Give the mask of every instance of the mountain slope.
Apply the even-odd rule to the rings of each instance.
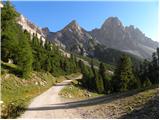
[[[100,29],[94,29],[91,31],[87,31],[79,26],[77,22],[74,20],[61,30],[57,32],[50,32],[47,28],[43,29],[43,32],[46,36],[49,41],[51,41],[55,42],[60,46],[71,52],[83,54],[93,54],[93,50],[94,50],[96,45],[99,44],[103,45],[107,48],[111,48],[119,50],[133,54],[142,58],[150,58],[152,54],[158,46],[158,42],[156,42],[149,38],[145,36],[145,34],[141,32],[138,28],[135,28],[132,24],[128,27],[123,26],[122,22],[116,17],[109,17],[103,24]]]
[[[94,46],[96,43],[96,42],[92,40],[92,36],[85,30],[79,26],[77,22],[74,20],[70,23],[60,31],[56,32],[57,33],[49,32],[48,31],[47,37],[49,41],[51,41],[55,42],[61,46],[65,48],[71,52],[83,54],[85,54],[94,48]],[[44,33],[45,31],[46,30],[48,29],[43,29]]]
[[[104,23],[100,29],[95,29],[90,32],[90,34],[102,44],[106,46],[108,48],[112,48],[127,52],[131,53],[132,54],[136,55],[143,58],[150,58],[152,54],[158,46],[158,42],[156,42],[145,36],[138,28],[134,28],[134,26],[124,27],[120,20],[116,17],[109,17]]]

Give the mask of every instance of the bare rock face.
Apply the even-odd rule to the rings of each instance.
[[[48,35],[50,31],[48,27],[44,27],[46,28],[42,28],[42,31],[45,37]]]
[[[88,49],[94,45],[91,45],[95,43],[90,42],[92,38],[92,37],[89,33],[79,26],[79,24],[74,20],[65,27],[61,30],[55,33],[52,33],[50,32],[47,37],[49,39],[47,40],[53,41],[57,43],[58,41],[65,46],[66,49],[72,52],[78,53],[87,54]]]
[[[101,44],[101,45],[106,47],[107,48],[111,48],[126,52],[133,54],[142,58],[150,58],[153,52],[155,52],[155,51],[158,46],[158,42],[156,42],[149,38],[145,36],[145,34],[141,32],[138,28],[136,28],[132,25],[131,25],[127,27],[123,26],[122,22],[116,17],[109,17],[102,25],[100,29],[94,29],[91,31],[87,31],[81,27],[79,25],[75,20],[71,21],[68,25],[61,30],[57,32],[50,32],[48,28],[43,29],[43,32],[48,40],[54,42],[58,45],[66,49],[71,52],[87,54],[91,54],[97,44]]]
[[[23,30],[27,30],[31,35],[31,38],[34,34],[35,35],[40,39],[44,42],[43,43],[45,42],[45,37],[41,28],[40,28],[31,22],[25,17],[21,14],[20,17],[17,18],[17,22],[21,27]]]
[[[123,51],[128,52],[143,58],[150,58],[152,53],[153,53],[158,46],[158,42],[156,42],[145,36],[138,28],[134,28],[134,26],[124,27],[120,20],[116,17],[109,17],[104,23],[100,29],[95,29],[90,32],[90,34],[102,44],[106,46],[107,47],[117,49]]]

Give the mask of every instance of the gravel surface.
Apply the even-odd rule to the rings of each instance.
[[[20,118],[66,118],[64,119],[71,118],[102,118],[155,118],[159,117],[158,113],[159,113],[158,105],[159,106],[158,88],[156,88],[140,92],[141,91],[133,91],[122,93],[103,96],[89,99],[85,100],[65,99],[58,95],[58,94],[65,86],[69,84],[72,80],[66,80],[61,83],[59,83],[54,86],[34,99],[33,100],[24,114],[22,114]],[[83,76],[79,76],[77,79],[81,78]],[[151,115],[150,111],[152,111]]]

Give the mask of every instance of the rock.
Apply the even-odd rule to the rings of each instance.
[[[11,76],[8,74],[6,74],[4,78],[5,79],[9,78]]]
[[[71,98],[73,97],[69,94],[68,97]]]
[[[38,82],[35,82],[35,85],[38,85]]]

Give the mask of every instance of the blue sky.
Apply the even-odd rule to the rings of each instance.
[[[73,20],[73,19],[76,20],[79,24],[81,26],[87,30],[90,30],[96,28],[100,28],[103,23],[108,17],[112,16],[116,16],[120,19],[124,26],[135,25],[133,26],[137,27],[149,37],[153,39],[153,40],[157,40],[158,32],[158,1],[154,0],[155,1],[150,1],[144,2],[146,1],[137,2],[139,1],[131,2],[127,1],[115,2],[108,1],[104,2],[105,1],[97,2],[90,1],[86,2],[80,1],[75,2],[63,1],[55,2],[57,1],[44,1],[38,2],[34,1],[26,2],[19,1],[13,2],[14,5],[17,11],[21,13],[25,16],[31,21],[37,25],[41,27],[47,27],[52,31],[56,31],[60,30]]]

